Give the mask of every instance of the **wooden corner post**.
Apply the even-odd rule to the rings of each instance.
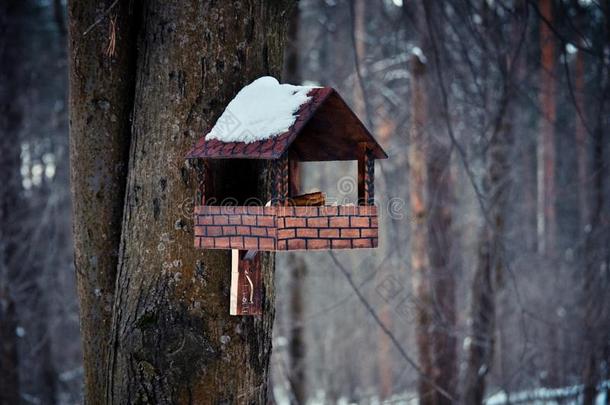
[[[358,159],[358,205],[374,205],[374,160],[372,150],[365,145],[361,145],[361,153]]]
[[[299,195],[300,191],[300,164],[296,156],[291,155],[289,158],[288,177],[289,189],[288,191],[289,197],[293,198]]]

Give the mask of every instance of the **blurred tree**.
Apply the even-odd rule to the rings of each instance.
[[[586,230],[584,250],[585,259],[582,291],[584,320],[583,362],[582,379],[584,384],[583,397],[583,405],[591,405],[595,403],[600,383],[608,378],[610,361],[609,355],[610,335],[610,300],[608,292],[610,288],[610,186],[607,179],[610,177],[608,161],[610,154],[610,63],[607,58],[610,53],[610,2],[606,1],[601,3],[599,11],[603,17],[594,39],[596,68],[595,79],[598,105],[595,109],[591,142],[592,146],[592,167],[590,197],[590,224]]]
[[[443,93],[434,75],[439,73],[439,52],[433,36],[442,37],[440,25],[434,20],[439,14],[435,5],[424,2],[416,2],[411,12],[416,23],[415,34],[417,46],[413,48],[411,59],[411,123],[409,153],[409,182],[411,211],[413,218],[411,222],[411,264],[413,275],[413,289],[417,304],[417,343],[421,370],[424,376],[420,376],[418,391],[420,399],[424,404],[443,404],[450,403],[455,394],[457,350],[454,333],[456,318],[455,277],[451,262],[451,241],[452,179],[450,171],[451,149],[448,137],[442,136],[445,132],[441,121],[431,119],[441,113],[439,98]]]
[[[538,230],[539,239],[538,243],[539,251],[545,254],[546,258],[554,258],[556,243],[556,234],[557,230],[555,201],[556,195],[556,155],[555,125],[556,119],[555,48],[556,42],[550,27],[553,22],[553,0],[539,0],[539,7],[541,14],[541,18],[539,22],[541,60],[540,69],[540,88],[539,99],[541,111],[538,144]]]
[[[486,139],[484,161],[486,165],[483,185],[484,201],[483,218],[477,246],[477,260],[471,290],[471,331],[467,347],[467,360],[462,397],[463,402],[469,404],[482,404],[487,386],[487,376],[491,373],[496,355],[496,338],[498,326],[498,303],[508,261],[506,251],[509,196],[511,192],[513,175],[511,163],[513,154],[515,108],[514,104],[516,79],[522,75],[521,55],[526,11],[523,3],[518,2],[511,11],[514,13],[509,30],[502,30],[498,14],[488,2],[482,2],[481,20],[482,32],[490,42],[504,45],[505,49],[497,49],[498,54],[490,53],[485,55],[481,62],[487,67],[482,75],[486,104],[492,105],[496,101],[497,109],[486,108],[491,132]],[[487,86],[494,82],[499,82],[499,90],[497,95],[491,92]]]
[[[585,96],[585,56],[583,50],[577,50],[575,63],[574,76],[574,90],[576,114],[574,116],[577,153],[578,187],[579,215],[579,236],[583,235],[585,227],[589,224],[589,210],[588,191],[589,187],[588,148],[587,130],[585,126],[586,115]],[[576,22],[581,30],[583,26],[583,10],[577,3],[576,5],[578,16]],[[581,47],[585,45],[583,39],[578,40]]]
[[[446,73],[442,71],[441,60],[444,49],[438,44],[444,42],[445,38],[440,5],[423,1],[424,14],[419,16],[427,21],[418,34],[429,38],[422,41],[422,48],[430,74],[423,78],[428,94],[429,112],[427,126],[427,211],[429,270],[432,298],[431,306],[427,309],[432,322],[429,334],[432,344],[431,348],[433,367],[431,376],[435,384],[451,396],[456,398],[457,368],[457,341],[455,336],[456,324],[456,281],[458,266],[452,255],[454,241],[453,212],[455,208],[454,187],[454,177],[451,171],[452,152],[454,148],[447,125],[443,120],[450,120],[446,92],[438,77]],[[448,404],[453,401],[437,389],[430,397],[433,404]]]
[[[421,61],[419,55],[413,54],[411,58],[411,127],[409,131],[409,149],[408,153],[409,171],[409,183],[410,211],[412,216],[410,228],[411,232],[410,257],[412,276],[412,288],[418,304],[416,319],[417,323],[416,337],[419,365],[423,373],[427,376],[433,375],[432,364],[431,342],[428,335],[431,320],[428,312],[432,305],[429,269],[427,217],[428,213],[426,185],[427,181],[427,175],[426,168],[428,155],[427,140],[425,130],[428,117],[427,104],[427,97],[424,78],[427,73],[425,64]],[[418,395],[423,404],[434,404],[430,399],[434,388],[430,386],[429,381],[420,378],[418,388]]]
[[[22,123],[22,115],[21,106],[18,102],[19,85],[21,84],[21,68],[23,64],[22,48],[24,37],[23,33],[26,4],[20,0],[11,0],[0,3],[0,58],[0,127],[0,185],[0,259],[0,404],[16,404],[20,402],[19,360],[17,334],[18,323],[15,305],[15,262],[19,234],[17,212],[22,203],[22,189],[20,175],[20,138],[19,133]]]

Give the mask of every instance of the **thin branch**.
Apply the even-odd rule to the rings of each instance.
[[[448,134],[452,143],[458,152],[469,180],[475,192],[483,215],[487,223],[491,223],[490,219],[488,218],[487,209],[484,202],[484,197],[477,184],[476,183],[473,172],[468,161],[465,150],[457,140],[453,130],[450,120],[447,92],[440,66],[440,59],[434,34],[431,25],[430,15],[428,7],[424,6],[424,12],[426,20],[426,25],[430,39],[435,63],[435,68],[442,97],[442,106]]]
[[[118,4],[119,0],[115,0],[100,16],[96,21],[83,32],[83,36],[85,36],[94,28],[100,23],[101,23],[106,16],[109,15],[113,8]]]
[[[558,39],[564,44],[571,43],[568,39],[559,32],[554,26],[542,13],[535,2],[532,0],[528,0],[528,2],[532,7],[538,16],[549,28]],[[584,47],[576,43],[572,43],[573,46],[578,49],[591,55],[597,55],[590,48]]]
[[[574,105],[575,109],[580,120],[589,135],[592,136],[592,132],[587,123],[582,111],[581,107],[577,101],[572,84],[571,75],[568,63],[567,52],[564,45],[562,52],[563,54],[563,62],[566,79],[571,100]]]
[[[405,361],[411,365],[416,372],[428,383],[443,396],[453,402],[457,401],[448,392],[438,385],[427,375],[423,371],[419,366],[407,353],[403,348],[398,340],[385,324],[381,320],[371,305],[366,299],[356,284],[347,270],[335,256],[331,250],[329,254],[334,263],[345,277],[353,290],[365,308],[382,330],[390,339]]]

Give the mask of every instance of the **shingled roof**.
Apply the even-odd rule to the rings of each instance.
[[[205,136],[197,142],[196,146],[187,154],[186,158],[222,159],[231,158],[256,159],[278,159],[289,149],[292,156],[301,161],[357,160],[364,146],[371,151],[374,159],[386,159],[387,155],[364,125],[334,89],[329,87],[312,88],[307,94],[309,100],[299,107],[293,125],[285,132],[270,138],[249,143],[241,142],[224,142],[217,139],[206,140]]]

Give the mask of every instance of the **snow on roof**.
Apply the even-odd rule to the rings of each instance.
[[[309,100],[308,92],[315,87],[309,86],[298,86],[286,84],[281,84],[273,77],[266,76],[258,79],[241,89],[235,97],[228,105],[210,132],[206,135],[206,140],[216,139],[222,142],[239,142],[250,143],[271,138],[287,131],[294,123],[297,117],[296,113],[301,105]]]

